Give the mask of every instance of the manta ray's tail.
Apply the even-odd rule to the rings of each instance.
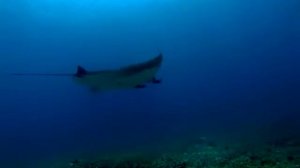
[[[17,76],[58,76],[62,77],[67,76],[72,76],[81,77],[87,74],[87,72],[83,67],[79,65],[77,68],[77,72],[75,74],[73,73],[13,73],[10,75]]]
[[[67,76],[74,76],[74,74],[66,73],[13,73],[10,75],[17,76],[62,76],[60,77]]]

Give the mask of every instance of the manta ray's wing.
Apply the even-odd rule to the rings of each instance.
[[[130,75],[135,74],[151,69],[157,69],[157,71],[160,67],[163,59],[163,55],[160,53],[159,55],[152,59],[148,61],[138,64],[131,65],[120,69],[121,72],[125,75]]]

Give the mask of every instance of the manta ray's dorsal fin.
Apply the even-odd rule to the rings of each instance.
[[[86,75],[87,73],[87,72],[82,66],[78,65],[76,75],[76,77],[82,77]]]

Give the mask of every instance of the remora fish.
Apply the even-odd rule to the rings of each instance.
[[[77,72],[74,74],[70,74],[58,73],[54,74],[28,73],[17,73],[12,75],[25,76],[72,76],[77,83],[84,85],[91,89],[93,91],[103,91],[119,89],[142,88],[146,87],[146,83],[152,83],[156,84],[161,82],[160,80],[156,79],[156,75],[158,71],[161,66],[163,58],[163,55],[160,53],[159,55],[147,61],[137,64],[131,65],[117,69],[112,70],[90,71],[87,70],[81,66],[77,66]]]

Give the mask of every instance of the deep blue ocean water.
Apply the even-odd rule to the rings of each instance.
[[[300,20],[300,0],[294,0],[184,0],[64,0],[0,0],[0,167],[30,167],[36,162],[63,157],[104,154],[111,151],[118,152],[137,150],[150,151],[168,149],[165,145],[204,136],[228,137],[233,135],[253,137],[285,134],[300,135]],[[138,89],[93,93],[86,88],[78,85],[69,77],[49,77],[11,76],[10,73],[74,73],[78,64],[88,69],[97,70],[115,68],[147,60],[157,55],[161,51],[165,57],[158,75],[162,80],[161,85],[151,85],[143,89]]]

